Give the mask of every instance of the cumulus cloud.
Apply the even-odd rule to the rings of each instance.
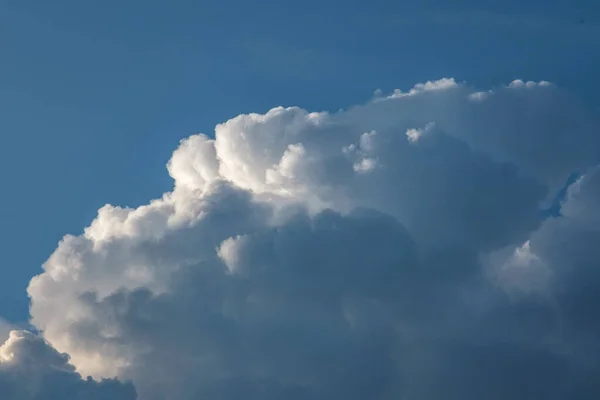
[[[60,354],[41,338],[26,331],[11,331],[8,339],[0,348],[0,393],[3,399],[26,400],[60,400],[64,399],[83,400],[131,400],[136,399],[136,393],[132,384],[123,384],[115,380],[108,379],[97,382],[90,378],[83,380],[70,363],[67,354]]]
[[[99,378],[115,376],[134,383],[141,399],[398,399],[529,399],[598,398],[599,327],[593,315],[599,308],[597,295],[598,191],[596,163],[600,161],[599,122],[559,88],[549,83],[517,82],[484,92],[447,78],[419,85],[334,114],[279,107],[262,114],[241,115],[217,126],[213,137],[201,134],[183,140],[167,166],[175,189],[137,209],[104,206],[82,235],[65,237],[29,286],[32,321],[52,346],[68,354],[77,372]],[[542,211],[574,172],[585,175],[569,189],[559,217],[544,220]]]
[[[573,342],[569,342],[571,346],[575,346],[579,355],[583,357],[596,357],[593,363],[597,364],[600,343],[596,339],[600,331],[600,324],[596,315],[600,307],[600,252],[598,246],[600,242],[600,165],[588,170],[577,182],[570,186],[561,209],[563,216],[547,219],[539,230],[532,234],[530,243],[531,252],[548,266],[556,276],[553,282],[552,294],[558,306],[565,335],[573,337]]]

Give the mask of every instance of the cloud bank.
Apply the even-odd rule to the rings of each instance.
[[[296,107],[272,109],[265,114],[244,114],[216,126],[213,138],[200,134],[183,140],[167,165],[175,189],[137,209],[105,206],[80,236],[67,235],[29,285],[32,323],[58,352],[67,353],[78,374],[133,382],[141,400],[175,399],[477,399],[596,399],[600,394],[600,356],[599,291],[600,195],[600,123],[574,99],[551,83],[518,82],[483,92],[449,78],[421,84],[337,113],[311,112]],[[544,212],[574,172],[581,176],[561,201],[560,215],[548,218]],[[77,385],[103,390],[107,383],[77,380]],[[110,380],[111,385],[131,397],[126,386]],[[77,373],[67,368],[69,380]]]

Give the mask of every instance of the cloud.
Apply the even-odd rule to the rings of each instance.
[[[600,165],[591,168],[569,187],[561,208],[561,216],[549,218],[533,233],[514,264],[529,276],[519,281],[504,280],[506,290],[523,292],[529,296],[541,294],[546,308],[546,318],[549,325],[544,337],[562,355],[567,355],[571,362],[568,369],[557,360],[553,360],[554,368],[561,368],[557,372],[560,394],[588,399],[600,396],[600,387],[594,377],[600,370],[600,343],[597,338],[600,333],[600,325],[596,316],[600,303],[600,284],[598,243],[600,239],[598,205],[600,201]],[[512,274],[510,270],[502,270],[498,275],[501,280]],[[541,293],[529,289],[539,287],[543,283]]]
[[[600,278],[598,260],[600,254],[597,243],[600,238],[600,217],[598,205],[600,201],[600,165],[591,168],[576,182],[570,186],[561,208],[562,216],[548,219],[539,230],[533,233],[530,240],[531,252],[549,267],[555,275],[552,294],[558,306],[566,335],[578,337],[571,345],[583,347],[571,350],[577,351],[580,356],[585,358],[595,356],[600,349],[599,344],[593,336],[600,334],[600,325],[594,315],[600,306]],[[593,346],[595,352],[591,351],[587,344]]]
[[[0,393],[4,399],[25,400],[57,400],[62,399],[85,400],[136,400],[136,393],[134,387],[130,384],[123,384],[115,380],[104,380],[97,382],[89,378],[84,381],[69,362],[68,355],[60,354],[41,338],[26,331],[11,331],[9,338],[0,348]]]
[[[29,287],[32,321],[52,346],[68,355],[79,373],[99,378],[116,376],[133,382],[142,400],[171,398],[350,399],[595,398],[599,330],[591,316],[598,307],[595,297],[595,252],[595,164],[600,160],[599,123],[565,93],[550,83],[518,82],[483,92],[448,78],[376,98],[369,103],[332,114],[279,107],[262,114],[244,114],[216,126],[214,138],[199,134],[182,141],[168,165],[175,189],[137,209],[104,206],[81,236],[66,235]],[[575,171],[586,175],[569,189],[560,217],[544,221],[542,211]]]

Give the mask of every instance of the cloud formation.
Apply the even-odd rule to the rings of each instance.
[[[115,380],[104,380],[97,382],[90,378],[83,380],[70,363],[67,355],[59,353],[51,347],[41,338],[29,332],[13,330],[7,340],[0,348],[0,393],[3,399],[26,400],[61,400],[65,399],[82,400],[131,400],[136,399],[136,393],[132,384],[123,384]]]
[[[57,351],[68,353],[78,372],[98,379],[112,377],[133,381],[141,400],[176,399],[463,399],[597,398],[600,385],[592,378],[600,373],[600,328],[594,315],[599,308],[597,263],[600,141],[597,134],[600,124],[571,97],[550,83],[518,82],[483,92],[448,78],[374,98],[371,102],[332,114],[280,107],[263,114],[241,115],[217,126],[213,138],[200,134],[183,140],[167,166],[175,189],[137,210],[106,205],[81,236],[66,235],[29,287],[32,322]],[[568,191],[560,216],[545,220],[543,211],[575,172],[583,175]]]

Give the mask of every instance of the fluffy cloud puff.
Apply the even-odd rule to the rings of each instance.
[[[90,378],[83,380],[70,363],[67,355],[58,353],[41,338],[26,331],[11,331],[8,339],[0,348],[0,393],[4,399],[27,400],[60,400],[64,399],[83,400],[131,400],[136,399],[136,393],[134,387],[130,384],[123,384],[114,380],[104,380],[97,382]]]
[[[596,398],[600,331],[593,314],[598,310],[597,235],[598,174],[593,166],[600,160],[599,124],[572,99],[550,83],[517,82],[485,93],[448,79],[422,84],[338,113],[311,113],[299,108],[276,108],[264,114],[241,115],[216,127],[214,138],[199,134],[182,141],[167,167],[175,183],[174,190],[136,210],[105,206],[81,236],[66,236],[30,285],[32,322],[58,351],[68,353],[78,372],[98,378],[115,376],[133,380],[141,399],[338,399],[466,399]],[[542,211],[574,172],[586,175],[570,188],[560,217],[544,220]]]

